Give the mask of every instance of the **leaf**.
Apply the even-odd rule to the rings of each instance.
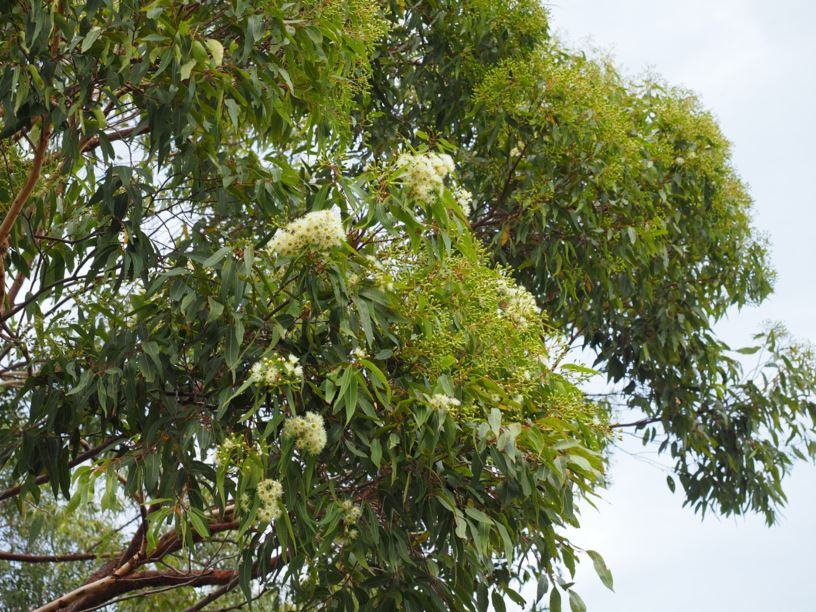
[[[221,317],[224,310],[224,305],[219,302],[211,297],[208,297],[209,314],[208,315],[207,322],[209,323]]]
[[[672,493],[674,493],[676,488],[675,482],[671,475],[667,475],[667,483],[668,487]]]
[[[456,512],[454,515],[455,523],[455,535],[461,539],[466,539],[467,535],[467,523],[460,513]]]
[[[501,424],[501,411],[497,408],[492,408],[488,416],[488,423],[495,436],[499,435]]]
[[[232,326],[226,336],[225,351],[224,355],[226,364],[229,369],[234,371],[240,358],[240,349],[243,342],[244,332],[244,326],[240,318],[236,317]]]
[[[205,523],[202,516],[199,515],[199,511],[195,509],[192,509],[188,516],[193,527],[196,532],[204,539],[208,538],[210,534],[206,524]]]
[[[208,39],[205,44],[211,55],[213,59],[215,66],[220,66],[223,62],[224,52],[224,48],[222,44],[218,40],[212,39]]]
[[[492,519],[483,512],[475,508],[471,507],[466,507],[464,512],[476,520],[489,525],[492,525],[493,523]]]
[[[588,550],[587,552],[588,556],[592,559],[595,570],[602,582],[609,590],[614,591],[613,586],[613,578],[611,573],[602,556],[597,552],[593,550]]]
[[[386,376],[375,364],[367,359],[361,359],[360,363],[365,366],[368,371],[382,384],[386,392],[386,399],[390,402],[391,396],[391,389]]]
[[[562,608],[561,604],[562,602],[560,592],[555,588],[553,588],[550,594],[549,603],[549,612],[561,612]]]
[[[514,548],[512,540],[509,533],[504,525],[500,522],[495,522],[496,526],[501,536],[504,548],[505,557],[508,563],[512,564],[514,557]]]
[[[101,30],[98,26],[94,26],[88,33],[83,40],[82,44],[80,49],[82,53],[86,53],[91,47],[101,34]]]
[[[213,268],[218,263],[226,257],[232,250],[231,248],[226,246],[221,248],[217,251],[204,260],[201,265],[206,268]]]
[[[195,59],[191,59],[191,60],[182,65],[179,72],[182,81],[188,80],[194,67],[195,67],[197,63]]]
[[[542,573],[539,577],[537,583],[536,602],[541,600],[547,592],[549,588],[549,580],[547,574]]]
[[[348,424],[353,416],[357,405],[358,389],[358,380],[355,372],[351,368],[347,369],[348,375],[348,384],[345,391],[345,394],[342,396],[345,404],[345,408],[346,424]]]
[[[354,302],[360,316],[360,321],[368,343],[373,345],[373,330],[368,304],[362,299],[355,297]]]
[[[80,380],[78,382],[76,386],[66,393],[66,396],[71,396],[77,394],[81,392],[88,386],[90,382],[93,377],[93,370],[84,370],[80,376]]]
[[[592,376],[600,375],[600,371],[578,364],[567,363],[560,366],[562,370],[572,371],[580,374],[584,374]]]
[[[31,548],[32,544],[36,542],[41,532],[45,522],[45,514],[38,512],[32,521],[27,540],[27,547]]]
[[[251,583],[253,566],[252,553],[251,549],[244,552],[239,569],[239,583],[241,590],[247,601],[251,601],[252,597]]]
[[[371,459],[375,466],[379,469],[380,467],[382,456],[382,447],[379,439],[374,438],[371,442],[370,447],[371,455]]]
[[[506,612],[506,606],[503,599],[498,591],[494,590],[491,594],[491,599],[495,612]]]
[[[238,105],[234,99],[228,97],[224,102],[233,125],[233,127],[238,128],[239,126],[239,121],[238,117],[239,109]]]
[[[144,352],[148,355],[156,366],[159,371],[161,371],[163,366],[162,365],[160,353],[160,349],[158,345],[155,341],[147,341],[142,344],[142,348]]]
[[[573,612],[586,612],[586,605],[580,596],[574,591],[570,589],[569,593],[569,597],[570,607]]]

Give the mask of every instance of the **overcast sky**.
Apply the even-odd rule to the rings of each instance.
[[[550,5],[553,29],[570,46],[586,48],[588,43],[613,54],[623,72],[636,76],[649,68],[673,84],[693,89],[718,119],[734,147],[735,166],[749,184],[756,202],[755,225],[769,235],[778,276],[776,294],[761,307],[735,312],[719,329],[731,344],[744,347],[765,320],[782,320],[797,337],[816,340],[816,198],[813,184],[816,173],[816,122],[813,115],[816,92],[816,3],[796,0],[763,1],[745,0],[560,0]],[[613,483],[595,510],[585,508],[582,528],[572,536],[576,544],[602,552],[613,572],[616,593],[604,589],[586,561],[578,572],[576,588],[593,612],[813,612],[816,608],[816,467],[801,464],[787,483],[789,503],[777,525],[768,529],[756,515],[739,519],[700,518],[681,506],[682,498],[666,489],[664,460],[628,441],[614,456],[611,471]]]

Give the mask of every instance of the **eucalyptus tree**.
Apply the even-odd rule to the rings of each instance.
[[[0,467],[8,484],[0,500],[23,511],[7,562],[93,563],[82,578],[64,572],[40,610],[120,608],[157,596],[168,606],[199,609],[237,597],[283,608],[502,609],[507,599],[522,603],[518,585],[534,578],[553,610],[567,597],[573,610],[585,608],[570,579],[580,558],[589,558],[608,587],[613,582],[600,554],[573,546],[562,531],[578,524],[577,505],[600,492],[616,423],[610,403],[594,401],[579,389],[590,370],[567,362],[573,343],[596,349],[599,369],[624,384],[622,399],[644,414],[633,425],[673,454],[688,503],[729,513],[755,509],[772,519],[792,457],[813,454],[813,373],[811,353],[773,330],[766,338],[771,357],[750,381],[710,327],[730,306],[764,299],[773,279],[764,245],[750,225],[750,199],[730,166],[728,144],[691,95],[654,83],[629,83],[608,64],[563,50],[549,35],[546,12],[533,1],[373,3],[360,0],[274,2],[66,1],[24,3],[0,1],[0,201],[0,318],[3,324]],[[81,522],[98,511],[111,518],[99,534],[71,531],[78,550],[66,550],[63,540],[42,541],[49,511]]]

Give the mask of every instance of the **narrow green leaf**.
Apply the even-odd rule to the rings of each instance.
[[[188,517],[195,531],[203,538],[208,538],[210,534],[206,524],[204,521],[202,516],[200,516],[197,510],[193,509],[188,515]]]
[[[611,573],[602,556],[597,552],[593,550],[588,550],[587,552],[588,556],[592,559],[595,570],[602,582],[609,590],[613,590],[613,578]]]
[[[82,53],[86,53],[91,47],[101,34],[101,29],[97,26],[93,26],[83,40],[82,44],[80,49]]]
[[[580,596],[574,591],[570,589],[569,593],[569,597],[570,607],[573,612],[586,612],[586,605]]]
[[[196,59],[192,59],[183,65],[182,65],[180,69],[180,76],[182,81],[189,80],[192,70],[196,65]]]
[[[562,608],[562,602],[560,592],[555,588],[553,588],[550,594],[549,603],[549,612],[561,612]]]
[[[226,257],[232,250],[230,247],[222,247],[217,251],[204,260],[201,265],[206,268],[212,268],[218,263]]]
[[[549,589],[549,580],[547,575],[542,573],[539,577],[537,584],[537,588],[536,603],[542,599]]]
[[[379,439],[374,438],[370,443],[371,459],[375,466],[379,469],[380,467],[382,456],[382,447]]]
[[[208,297],[209,314],[207,320],[208,323],[220,318],[224,310],[224,305],[219,302],[211,297]]]

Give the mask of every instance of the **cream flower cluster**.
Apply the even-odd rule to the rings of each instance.
[[[356,540],[359,535],[358,529],[348,529],[345,534],[339,536],[336,541],[341,546],[348,546],[352,544]]]
[[[283,431],[284,438],[294,438],[296,447],[301,450],[313,455],[319,454],[323,449],[327,442],[327,437],[323,417],[316,413],[309,411],[303,416],[297,416],[287,419],[284,424]]]
[[[443,394],[438,393],[429,398],[429,404],[433,409],[443,411],[452,411],[461,405],[461,402],[456,398]]]
[[[257,489],[257,495],[260,502],[260,506],[257,512],[256,516],[259,522],[264,523],[269,523],[280,516],[282,509],[281,501],[283,494],[283,488],[279,481],[272,479],[266,479],[259,482]]]
[[[361,508],[353,503],[351,500],[345,500],[340,504],[340,508],[343,513],[342,520],[344,527],[345,533],[337,538],[337,542],[342,546],[349,545],[358,537],[359,533],[357,529],[353,528],[359,520],[362,514]]]
[[[354,526],[360,518],[362,513],[361,508],[353,503],[351,500],[344,500],[340,506],[343,513],[342,521],[347,526]]]
[[[276,353],[271,356],[263,358],[252,366],[250,373],[251,377],[257,384],[273,388],[284,385],[296,385],[301,383],[303,376],[303,368],[298,362],[298,358],[291,354],[286,358]]]
[[[442,191],[445,177],[454,171],[454,164],[450,155],[430,152],[418,154],[400,154],[395,165],[402,170],[402,177],[403,183],[414,197],[421,201],[426,202],[430,201]]]
[[[540,310],[533,295],[528,292],[525,288],[516,286],[510,286],[504,279],[500,279],[497,287],[501,300],[500,299],[501,314],[508,318],[520,327],[525,328],[529,325],[531,321],[537,319],[540,315]]]
[[[469,216],[471,212],[471,205],[473,198],[472,193],[460,186],[456,186],[453,191],[453,197],[459,205],[465,217]]]
[[[339,209],[335,208],[325,210],[313,211],[279,229],[270,242],[268,249],[274,253],[282,256],[293,257],[309,251],[325,252],[334,247],[342,245],[346,238],[346,234],[342,222]]]
[[[216,450],[216,461],[218,465],[227,466],[231,464],[235,455],[245,450],[245,446],[241,437],[236,434],[234,434],[224,439],[223,444],[220,444]]]

